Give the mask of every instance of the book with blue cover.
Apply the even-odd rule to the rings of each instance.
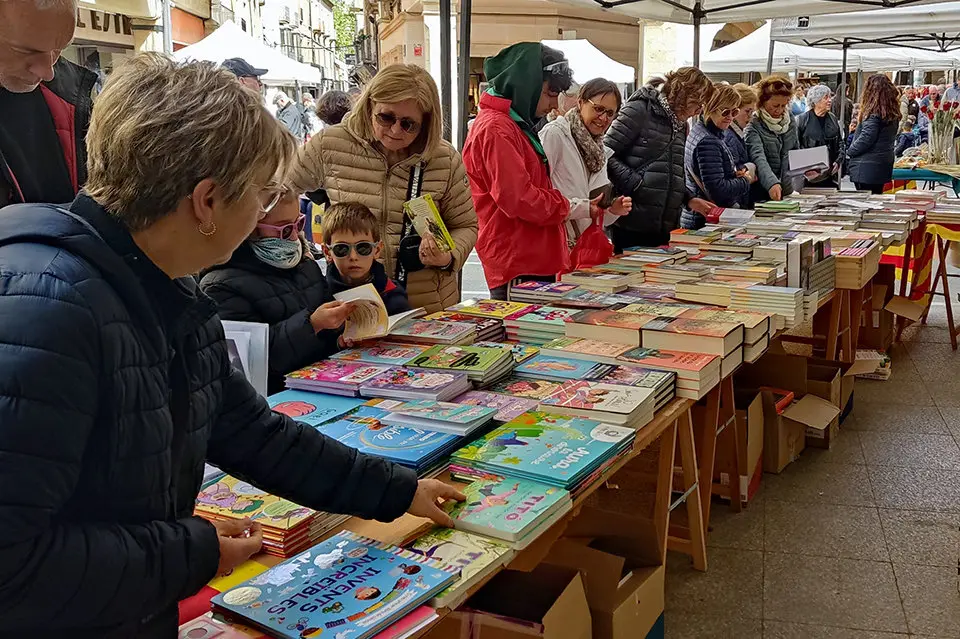
[[[297,639],[325,635],[364,639],[375,635],[455,582],[459,576],[459,570],[413,552],[344,531],[300,554],[214,597],[211,601],[215,607],[237,615],[258,628],[283,639]]]
[[[544,379],[556,381],[579,380],[597,380],[612,372],[616,367],[610,364],[599,363],[581,359],[563,358],[549,355],[539,354],[530,360],[517,366],[514,371],[514,376],[523,378]]]
[[[291,390],[286,390],[268,397],[268,402],[271,408],[275,411],[312,426],[316,426],[337,418],[364,404],[365,400],[352,397],[346,397],[315,392]]]
[[[404,403],[382,418],[382,423],[421,428],[431,431],[450,433],[462,436],[466,436],[493,420],[497,410],[483,406],[422,400]]]
[[[360,362],[371,364],[393,366],[402,366],[422,353],[429,347],[425,345],[383,341],[379,341],[368,346],[345,349],[331,355],[330,358],[343,361]]]
[[[609,458],[631,445],[635,436],[634,429],[601,423],[593,420],[531,411],[522,415],[455,452],[451,458],[452,462],[504,475],[528,479],[563,488],[571,489]]]

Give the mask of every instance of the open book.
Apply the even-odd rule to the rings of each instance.
[[[441,251],[448,252],[453,251],[455,244],[446,227],[437,207],[429,193],[420,197],[412,199],[404,203],[404,211],[411,220],[415,229],[421,238],[430,233],[436,240],[437,246]]]
[[[829,153],[826,146],[819,146],[811,148],[790,150],[788,153],[789,169],[787,172],[787,177],[799,177],[810,171],[814,171],[821,173],[830,169]]]
[[[351,302],[355,303],[355,309],[347,318],[343,335],[345,339],[357,341],[384,337],[396,328],[418,317],[425,315],[425,309],[419,308],[389,316],[383,301],[373,284],[367,284],[344,291],[335,295],[335,299],[345,302]]]

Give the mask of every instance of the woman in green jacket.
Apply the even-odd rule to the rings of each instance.
[[[756,164],[758,181],[753,186],[753,201],[780,200],[793,191],[791,181],[785,176],[789,168],[788,152],[798,147],[797,131],[788,107],[793,93],[791,81],[781,77],[772,76],[760,81],[756,86],[759,99],[759,108],[745,131],[745,139],[750,161]]]

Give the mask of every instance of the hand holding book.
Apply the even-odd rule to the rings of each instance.
[[[455,522],[441,508],[437,500],[448,499],[460,502],[466,499],[465,495],[450,485],[435,479],[421,479],[418,483],[417,491],[407,512],[415,516],[427,518],[444,527],[452,528]]]
[[[422,263],[426,266],[438,268],[446,268],[451,264],[453,257],[450,251],[441,249],[438,241],[434,235],[427,233],[421,237],[421,242],[419,250],[419,256]]]
[[[328,330],[339,328],[343,325],[346,319],[355,309],[355,305],[351,302],[332,301],[318,307],[310,316],[310,323],[315,331]]]
[[[212,522],[217,531],[220,550],[220,557],[217,572],[217,576],[223,576],[228,574],[235,568],[258,552],[262,547],[263,537],[261,525],[248,519],[230,520]]]

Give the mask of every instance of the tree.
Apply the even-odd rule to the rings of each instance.
[[[342,60],[347,52],[353,47],[357,34],[357,23],[356,14],[352,11],[350,6],[343,0],[334,0],[333,4],[334,20],[334,25],[336,34],[337,50],[337,56]]]

